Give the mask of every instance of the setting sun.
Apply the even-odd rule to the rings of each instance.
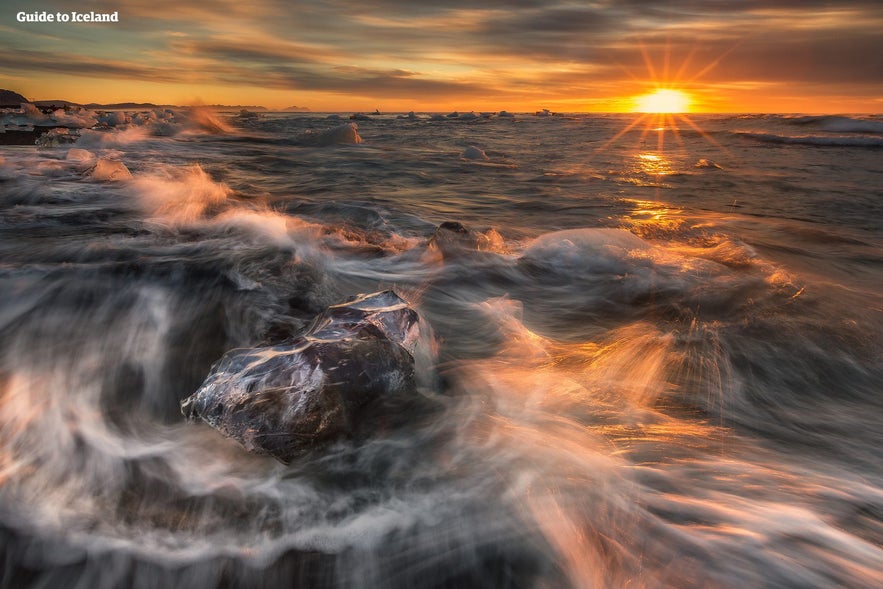
[[[665,89],[661,89],[649,94],[637,97],[636,102],[636,112],[651,113],[682,113],[689,112],[690,99],[686,93],[677,90]]]

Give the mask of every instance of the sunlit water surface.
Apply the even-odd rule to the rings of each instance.
[[[155,136],[133,129],[87,134],[74,146],[0,148],[0,534],[2,587],[875,587],[883,585],[883,402],[881,391],[883,120],[840,117],[700,117],[626,129],[633,119],[623,116],[533,117],[429,121],[383,116],[359,123],[360,144],[322,146],[321,132],[342,123],[316,115],[273,115],[221,121],[230,127]],[[360,442],[341,442],[286,465],[248,452],[208,427],[185,422],[178,409],[225,351],[297,335],[327,304],[392,287],[420,310],[427,336],[420,391],[437,409]],[[427,242],[443,221],[457,221],[482,234],[479,250],[440,251]],[[82,175],[98,158],[123,162],[132,179]]]

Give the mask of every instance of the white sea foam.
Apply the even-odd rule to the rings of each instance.
[[[142,207],[154,221],[176,225],[191,223],[201,218],[209,208],[225,202],[231,191],[229,187],[222,183],[215,182],[198,164],[185,167],[172,167],[162,168],[156,171],[140,175],[133,180],[132,185]]]
[[[294,217],[271,211],[250,210],[239,208],[235,208],[223,212],[211,219],[210,225],[215,228],[243,231],[277,247],[290,248],[298,244],[306,244],[315,243],[319,238],[322,232],[322,226],[317,224],[309,223]],[[314,246],[304,245],[305,249]]]
[[[79,148],[72,148],[68,150],[65,160],[83,163],[90,162],[96,158],[95,154],[85,149]]]
[[[196,106],[175,113],[175,120],[177,123],[179,119],[183,126],[182,132],[193,134],[202,134],[206,133],[216,135],[229,133],[232,129],[228,124],[219,117],[217,113],[208,108]]]
[[[697,133],[641,147],[680,173],[669,188],[614,184],[635,160],[635,143],[622,140],[589,157],[586,150],[604,144],[627,124],[617,117],[585,117],[591,124],[550,129],[544,117],[477,128],[453,123],[391,125],[377,136],[378,149],[302,149],[290,136],[324,126],[321,115],[262,120],[261,136],[175,141],[154,136],[159,125],[177,134],[189,124],[164,111],[135,116],[112,131],[83,131],[86,149],[2,149],[0,303],[0,491],[6,581],[78,587],[244,585],[299,582],[340,587],[488,586],[587,587],[881,586],[879,431],[880,350],[877,154],[867,149],[771,149],[730,134],[734,126],[785,135],[783,117],[695,118],[727,150],[726,157]],[[438,406],[429,414],[405,414],[405,427],[372,421],[370,437],[323,448],[288,468],[247,452],[209,429],[182,423],[177,402],[197,388],[213,362],[231,347],[291,341],[323,307],[351,294],[391,287],[408,295],[437,333],[442,375],[433,374],[434,358],[416,360],[421,398]],[[483,228],[456,256],[430,256],[426,243],[443,219]],[[136,177],[121,183],[84,181],[72,172],[99,159],[125,161]],[[484,173],[495,162],[459,160],[464,146],[483,141],[520,162],[517,172]],[[727,171],[690,171],[699,158],[726,158]],[[102,148],[117,143],[135,132],[125,154]],[[800,130],[822,135],[819,120]]]
[[[44,160],[39,162],[31,168],[30,172],[32,175],[47,176],[54,176],[58,177],[67,175],[69,172],[68,167],[57,161],[53,160]]]
[[[107,131],[103,131],[88,129],[81,130],[76,144],[84,148],[122,147],[145,141],[150,138],[152,134],[150,129],[146,126],[125,126]]]
[[[837,133],[852,133],[883,134],[883,121],[878,118],[861,118],[833,115],[825,115],[821,116],[804,116],[785,119],[791,124],[803,126],[817,126],[828,132]]]

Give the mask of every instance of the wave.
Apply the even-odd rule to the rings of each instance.
[[[227,135],[233,128],[207,108],[199,107],[176,110],[167,109],[136,112],[115,111],[111,112],[92,111],[84,108],[60,109],[46,114],[31,104],[23,104],[20,110],[7,113],[0,117],[0,134],[9,131],[33,131],[37,128],[51,128],[49,132],[38,136],[38,144],[44,147],[52,147],[77,142],[82,146],[127,145],[131,143],[143,141],[152,136],[160,137],[204,135]]]
[[[211,207],[223,203],[232,191],[227,185],[215,182],[197,163],[184,168],[159,169],[155,173],[138,176],[132,183],[139,202],[144,210],[154,221],[175,225],[190,223],[198,219]]]
[[[828,147],[863,147],[876,148],[883,147],[883,137],[855,136],[803,135],[782,135],[770,133],[745,131],[737,131],[735,135],[759,141],[770,143],[787,144],[810,145]]]
[[[363,138],[358,133],[358,125],[355,123],[345,123],[334,127],[320,131],[309,130],[304,134],[298,138],[298,142],[306,145],[315,145],[325,147],[335,145],[340,145],[359,144],[363,142]]]
[[[727,131],[714,131],[733,152],[720,172],[705,141],[657,156],[680,175],[665,200],[661,191],[595,183],[632,174],[633,145],[613,145],[590,161],[584,143],[613,127],[552,135],[546,118],[517,130],[491,126],[370,124],[374,148],[286,148],[313,124],[318,132],[342,124],[303,116],[260,120],[255,138],[233,133],[208,141],[175,141],[156,132],[182,133],[188,123],[168,111],[107,117],[75,145],[54,149],[9,149],[0,158],[0,444],[0,545],[6,557],[0,587],[236,586],[397,587],[439,586],[881,586],[879,438],[880,318],[876,282],[874,234],[838,224],[842,216],[791,225],[774,216],[843,209],[873,196],[876,151],[852,152],[836,175],[811,164],[799,148],[770,161],[768,150]],[[364,443],[345,441],[287,467],[247,452],[208,428],[181,423],[179,408],[227,349],[294,338],[320,310],[350,294],[395,286],[411,300],[435,331],[433,360],[415,365],[426,395],[442,407],[431,417],[414,413],[400,430],[382,422]],[[468,173],[494,161],[463,162],[455,156],[476,142],[519,162],[517,173]],[[742,125],[782,137],[825,134],[820,119],[797,128],[781,115]],[[765,182],[780,188],[793,172],[802,190],[763,192]],[[874,221],[875,200],[852,214]],[[126,166],[135,177],[118,182],[112,181]]]
[[[194,107],[183,113],[183,117],[186,129],[191,132],[203,132],[215,135],[230,133],[232,129],[227,123],[223,121],[211,110],[203,107]]]
[[[815,125],[820,127],[825,131],[841,133],[860,133],[883,134],[883,121],[864,118],[858,118],[836,115],[825,115],[823,116],[805,116],[788,119],[787,122],[794,125]]]

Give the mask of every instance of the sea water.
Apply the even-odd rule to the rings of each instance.
[[[483,117],[373,116],[353,123],[319,114],[209,115],[165,112],[104,115],[86,113],[76,142],[0,148],[0,587],[875,587],[883,585],[883,312],[883,150],[883,119],[873,117],[576,115]],[[282,341],[300,334],[318,312],[353,295],[391,288],[410,302],[431,329],[428,358],[418,359],[422,394],[438,408],[356,442],[345,440],[287,464],[249,453],[208,426],[186,423],[179,408],[226,350]],[[438,225],[458,221],[479,237],[472,246],[443,251],[431,242]]]

